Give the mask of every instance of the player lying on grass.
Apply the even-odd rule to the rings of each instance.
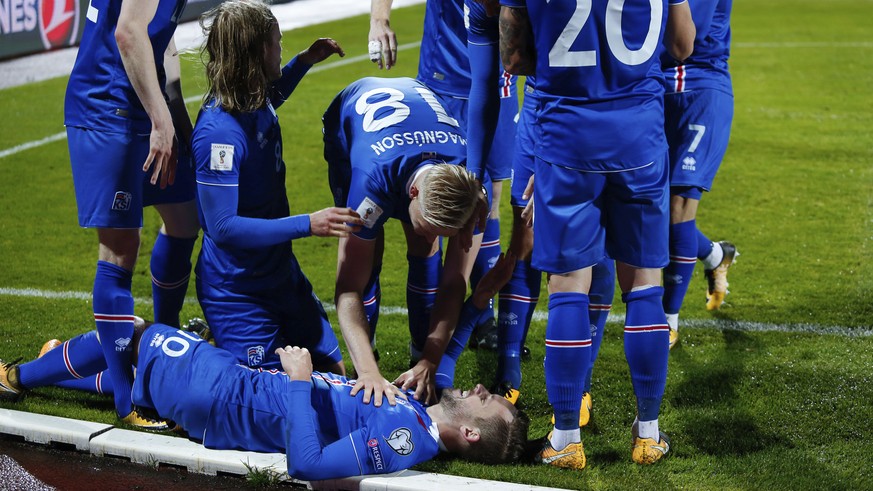
[[[276,350],[285,372],[252,369],[238,364],[231,353],[212,346],[191,332],[160,324],[150,324],[139,319],[134,337],[136,376],[130,399],[139,408],[152,408],[160,417],[175,421],[192,438],[208,448],[286,453],[289,475],[302,480],[316,480],[399,471],[430,459],[442,450],[468,460],[489,463],[502,463],[517,460],[525,448],[529,419],[501,396],[489,393],[481,384],[468,391],[444,390],[440,403],[426,406],[413,399],[413,391],[405,391],[394,406],[363,403],[363,392],[349,396],[356,382],[335,374],[312,372],[312,361],[307,349],[288,346]],[[106,367],[96,330],[76,337],[31,362],[20,365],[9,363],[0,364],[0,398],[18,399],[26,389],[48,385],[70,378],[74,370],[79,376],[95,374]],[[471,301],[481,307],[511,274],[514,260],[499,260],[492,273],[484,276]]]

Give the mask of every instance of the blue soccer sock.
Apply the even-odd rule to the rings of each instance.
[[[678,314],[688,289],[697,259],[696,254],[698,250],[696,220],[689,221],[670,225],[669,243],[670,253],[670,261],[663,274],[664,282],[663,308],[666,314]]]
[[[418,257],[407,255],[408,265],[407,299],[409,330],[414,347],[419,350],[423,350],[430,326],[430,314],[434,303],[442,272],[441,249],[435,254],[429,257]]]
[[[626,316],[624,332],[624,348],[637,401],[638,418],[642,421],[657,420],[665,387],[667,372],[667,363],[669,351],[669,331],[662,305],[663,287],[653,287],[632,291],[621,296],[626,305]]]
[[[498,337],[498,361],[496,373],[497,382],[508,382],[514,388],[519,389],[522,380],[521,365],[521,352],[525,337],[540,294],[541,272],[533,268],[530,262],[518,260],[510,280],[501,290],[499,294]]]
[[[107,395],[114,395],[114,391],[111,379],[108,375],[108,371],[102,371],[96,374],[80,379],[75,379],[62,381],[54,384],[59,387]]]
[[[562,430],[579,429],[579,412],[583,393],[582,384],[590,357],[591,343],[588,315],[589,301],[587,293],[560,292],[549,295],[549,313],[546,330],[545,353],[544,363],[547,394],[555,414],[555,428]]]
[[[102,347],[95,331],[91,331],[66,341],[60,346],[47,352],[41,357],[19,366],[19,380],[24,387],[31,388],[54,385],[65,380],[74,380],[93,375],[106,369],[106,363]]]
[[[713,242],[705,235],[698,229],[696,229],[697,243],[697,255],[696,257],[702,261],[706,258],[712,253],[714,246]]]
[[[151,271],[154,314],[154,321],[176,327],[180,327],[179,314],[182,308],[187,290],[191,271],[191,255],[197,238],[177,238],[158,233],[152,252],[150,265]]]
[[[375,337],[378,320],[381,301],[381,288],[378,274],[372,275],[364,291],[363,300],[364,311],[366,316],[369,327],[369,338],[372,346],[375,347]]]
[[[604,259],[592,268],[592,282],[589,294],[589,320],[591,331],[591,354],[590,359],[583,382],[583,392],[590,392],[593,367],[596,361],[602,341],[605,327],[612,304],[615,288],[615,274],[614,261],[610,259]]]
[[[130,394],[133,382],[132,363],[132,340],[134,329],[134,312],[133,297],[131,291],[132,273],[121,267],[105,261],[98,261],[93,294],[93,306],[94,316],[109,374],[115,387],[115,407],[119,417],[125,417],[133,410]]]
[[[470,296],[465,303],[459,316],[458,324],[441,359],[435,376],[438,393],[447,388],[453,388],[456,364],[468,341],[474,329],[479,316],[480,311],[475,307]]]
[[[482,241],[471,272],[470,279],[471,287],[474,291],[479,281],[494,265],[501,254],[500,238],[500,219],[488,218]],[[482,313],[480,324],[494,317],[493,303]]]

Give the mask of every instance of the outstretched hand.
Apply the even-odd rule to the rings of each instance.
[[[373,373],[362,373],[358,375],[354,386],[350,392],[350,396],[355,396],[358,392],[363,390],[364,394],[362,400],[363,404],[369,404],[372,398],[375,407],[382,406],[383,396],[388,402],[392,406],[396,405],[396,398],[406,399],[406,395],[401,392],[396,386],[392,384],[382,377],[380,373],[377,372]]]
[[[431,404],[436,402],[437,394],[435,379],[437,367],[423,358],[417,364],[407,371],[398,376],[394,383],[403,390],[415,389],[414,398],[418,401],[424,404]]]
[[[501,253],[496,263],[479,281],[472,296],[474,305],[479,309],[485,309],[488,305],[488,303],[497,293],[511,278],[518,259],[510,250],[505,253]]]
[[[297,57],[299,61],[312,65],[323,61],[332,55],[337,54],[341,57],[345,56],[344,51],[336,41],[330,38],[320,38],[313,42],[311,46],[305,50],[300,52]]]
[[[356,211],[349,208],[330,207],[310,214],[310,228],[312,235],[322,237],[347,237],[350,233],[357,232],[364,223]]]

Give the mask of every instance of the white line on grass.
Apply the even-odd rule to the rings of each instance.
[[[0,151],[0,159],[19,153],[23,151],[42,146],[60,140],[66,139],[66,132],[61,132],[54,135],[38,140],[25,143]],[[315,73],[331,69],[340,67],[365,60],[369,62],[369,55],[360,55],[352,57],[344,58],[334,62],[316,66],[309,70],[309,73]],[[402,51],[418,47],[420,42],[398,45],[398,51]],[[204,94],[197,95],[184,98],[184,102],[188,104],[202,99]]]
[[[719,319],[703,320],[690,320],[682,320],[682,328],[726,330],[731,330],[751,332],[772,332],[795,333],[828,334],[849,337],[868,337],[873,336],[873,329],[867,328],[853,328],[842,326],[829,326],[805,323],[801,324],[776,324]],[[66,291],[50,291],[30,288],[21,289],[0,287],[0,296],[6,296],[65,300],[70,299],[91,301],[91,293]],[[407,309],[403,307],[391,306],[380,306],[380,315],[407,315]],[[625,319],[621,316],[611,314],[608,318],[608,323],[622,323]],[[548,314],[538,310],[534,315],[534,319],[540,321],[546,320]],[[151,299],[145,298],[135,298],[135,303],[142,305],[152,305]],[[323,303],[325,310],[331,312],[336,308],[331,304]],[[196,298],[188,297],[184,303],[189,304],[197,304]]]

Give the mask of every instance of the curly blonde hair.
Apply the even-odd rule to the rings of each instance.
[[[271,84],[264,72],[265,44],[269,41],[272,29],[278,22],[267,4],[259,0],[229,0],[204,13],[199,22],[206,39],[204,49],[200,56],[207,55],[206,67],[207,89],[203,103],[212,102],[228,112],[250,112],[264,107]]]
[[[467,223],[476,209],[481,187],[474,175],[463,166],[441,163],[433,166],[423,177],[420,193],[422,215],[423,219],[435,227],[454,229],[460,229]]]

